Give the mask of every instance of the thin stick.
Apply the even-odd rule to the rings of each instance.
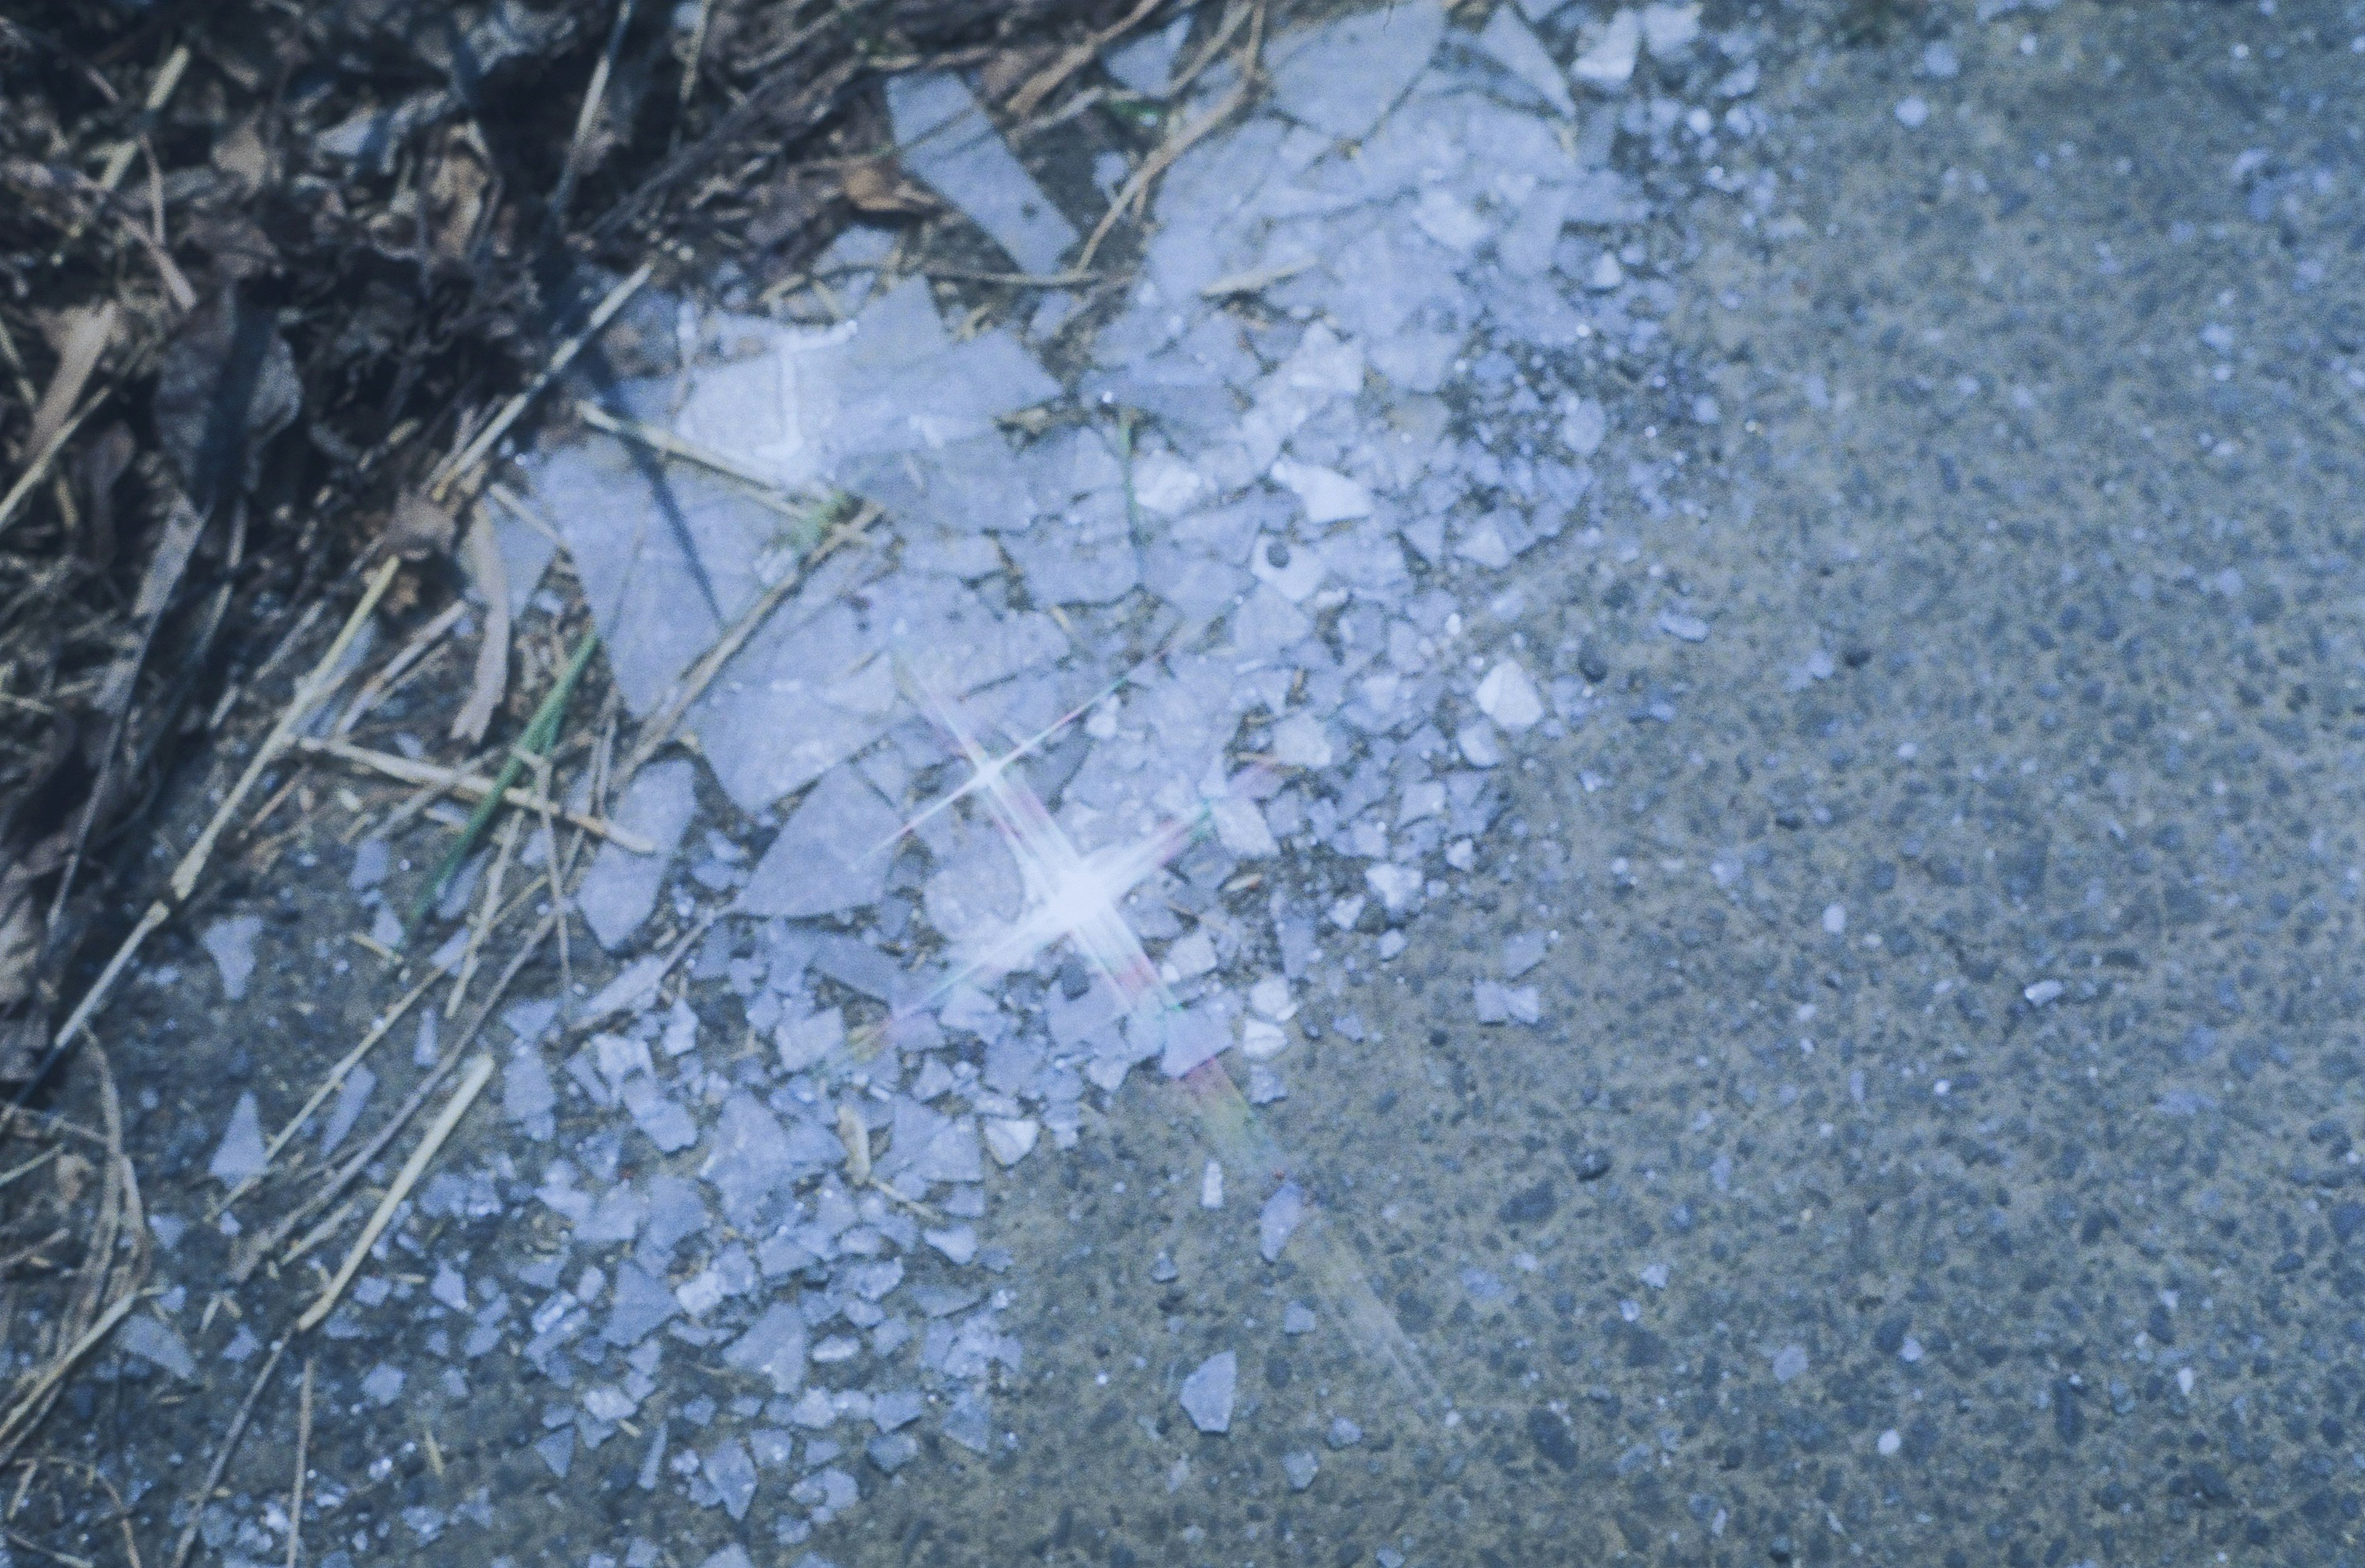
[[[608,84],[633,9],[633,0],[620,0],[606,45],[590,79],[563,164],[559,183],[553,198],[550,221],[554,230],[563,230],[566,211],[571,201],[579,174],[583,151],[599,118]]]
[[[1234,114],[1248,99],[1258,81],[1257,60],[1261,46],[1264,15],[1263,0],[1259,0],[1250,16],[1250,37],[1241,52],[1239,80],[1206,113],[1164,140],[1120,190],[1088,239],[1075,263],[1078,269],[1089,269],[1101,243],[1129,206],[1138,210],[1146,201],[1149,187],[1193,145]]]
[[[616,416],[587,400],[578,400],[575,409],[583,421],[596,429],[721,474],[768,493],[779,505],[793,505],[775,481],[723,454],[643,421]]]
[[[297,749],[305,755],[329,757],[375,771],[406,784],[432,788],[442,793],[456,793],[479,802],[490,796],[495,781],[464,770],[410,759],[335,740],[300,740]],[[510,786],[502,796],[503,803],[531,812],[552,811],[571,824],[636,854],[653,854],[656,846],[650,841],[606,819],[560,805],[529,789]]]
[[[299,1394],[298,1427],[293,1480],[288,1513],[290,1532],[286,1561],[287,1568],[296,1568],[300,1557],[302,1512],[304,1498],[308,1442],[311,1431],[315,1360],[308,1356],[305,1363]]]
[[[264,772],[286,748],[300,725],[337,683],[338,666],[391,584],[401,563],[398,557],[389,556],[380,566],[342,629],[293,700],[201,835],[174,871],[171,885],[175,901],[186,900],[221,834]]]
[[[0,497],[0,532],[5,532],[24,499],[32,493],[50,469],[53,462],[83,421],[110,396],[110,389],[103,389],[83,404],[72,416],[63,421],[5,495]]]
[[[286,1336],[273,1342],[269,1354],[224,1436],[204,1484],[192,1499],[189,1520],[178,1540],[171,1568],[185,1568],[192,1553],[205,1512],[205,1505],[215,1492],[244,1432],[261,1395],[277,1366],[289,1341]]]
[[[621,772],[628,781],[652,756],[668,743],[682,717],[724,666],[784,600],[809,580],[813,570],[836,549],[859,538],[862,531],[880,513],[876,504],[865,503],[829,532],[796,567],[766,590],[724,636],[701,658],[643,731]]]
[[[555,914],[545,916],[515,952],[484,1001],[478,1003],[470,1023],[385,1124],[340,1167],[319,1181],[310,1197],[256,1238],[247,1251],[236,1258],[228,1272],[232,1283],[244,1283],[269,1252],[283,1244],[297,1226],[335,1202],[378,1157],[459,1061],[461,1054],[480,1033],[514,979],[531,960],[557,922]]]
[[[655,262],[645,263],[609,292],[577,332],[563,342],[549,363],[526,387],[512,397],[495,419],[462,450],[441,465],[433,476],[432,497],[441,501],[455,478],[477,465],[542,392],[568,367],[580,350],[601,330],[654,274]]]
[[[363,685],[333,729],[334,735],[346,735],[388,692],[393,683],[422,658],[458,623],[466,611],[465,600],[456,599],[419,631]]]
[[[47,1395],[75,1364],[107,1336],[140,1298],[135,1291],[118,1297],[65,1353],[56,1358],[27,1394],[22,1396],[0,1422],[0,1439],[8,1445],[0,1451],[0,1461],[9,1456],[26,1433],[20,1429],[43,1405]]]
[[[245,1178],[213,1205],[209,1217],[217,1216],[260,1182],[272,1162],[300,1130],[330,1094],[336,1092],[353,1070],[442,976],[443,970],[430,966],[430,971],[385,1014],[364,1033],[360,1042],[337,1063],[303,1105],[265,1147],[264,1170]]]
[[[683,73],[678,97],[677,117],[669,137],[669,152],[678,149],[679,140],[699,77],[710,24],[713,0],[699,0],[699,6],[683,64]]]
[[[1099,56],[1111,43],[1141,22],[1158,7],[1164,0],[1139,0],[1134,8],[1115,22],[1074,45],[1049,66],[1031,79],[1003,106],[1013,121],[1025,121],[1061,85],[1079,70]]]
[[[551,750],[568,700],[598,644],[597,632],[586,632],[571,659],[544,698],[503,766],[470,817],[461,837],[443,857],[414,905],[406,925],[415,924],[428,910],[470,852],[530,759]]]
[[[529,819],[522,812],[506,819],[489,877],[444,1011],[445,1018],[456,1017],[500,905],[500,897],[520,830]]]
[[[296,1323],[297,1333],[309,1332],[329,1315],[375,1242],[391,1221],[395,1210],[405,1198],[492,1076],[494,1060],[482,1053],[474,1058],[462,1081],[387,1190],[338,1271],[314,1305]]]

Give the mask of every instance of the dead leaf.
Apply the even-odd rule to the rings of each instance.
[[[113,336],[118,318],[118,307],[111,301],[100,307],[66,312],[60,319],[54,334],[60,359],[33,418],[25,446],[24,458],[29,463],[48,449],[65,426],[100,358]]]
[[[412,561],[450,552],[456,534],[456,522],[452,513],[420,491],[407,491],[398,499],[383,538],[387,547]]]
[[[506,690],[510,635],[510,596],[506,567],[489,511],[479,505],[465,543],[466,566],[486,607],[486,624],[474,670],[469,695],[449,731],[452,738],[474,745],[482,740]]]
[[[892,157],[880,157],[847,164],[841,177],[846,196],[858,210],[870,215],[914,215],[933,211],[938,204],[931,194],[904,176],[899,163]]]

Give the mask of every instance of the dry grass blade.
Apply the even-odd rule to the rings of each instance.
[[[6,494],[0,497],[0,532],[5,532],[26,499],[52,470],[56,459],[74,431],[104,400],[103,396],[92,398],[73,413],[46,446],[40,449]]]
[[[744,466],[724,454],[683,439],[659,428],[637,420],[615,416],[589,402],[578,401],[575,409],[583,421],[593,428],[723,475],[766,493],[779,504],[791,504],[779,487],[761,473]]]
[[[561,344],[549,362],[526,387],[511,398],[494,420],[461,450],[445,460],[432,476],[432,493],[440,497],[448,492],[454,481],[479,464],[544,390],[567,369],[583,347],[600,333],[632,297],[654,275],[655,263],[644,263],[608,293],[588,317],[581,329]]]
[[[1229,91],[1203,115],[1168,137],[1119,191],[1089,238],[1077,260],[1077,268],[1088,270],[1103,241],[1129,207],[1138,210],[1146,201],[1149,188],[1189,148],[1223,123],[1247,103],[1259,83],[1259,60],[1265,17],[1264,0],[1258,0],[1250,14],[1248,39],[1239,55],[1239,78]]]
[[[342,741],[307,739],[297,748],[305,755],[327,757],[373,771],[403,783],[424,787],[481,801],[491,796],[497,781],[457,768],[412,760],[395,754],[375,751]],[[513,786],[503,790],[502,803],[532,812],[550,811],[571,824],[637,854],[653,854],[656,846],[647,840],[603,818],[562,806],[529,790]]]
[[[476,1004],[468,1025],[377,1131],[332,1172],[319,1181],[305,1202],[253,1238],[227,1271],[232,1284],[244,1282],[272,1250],[279,1247],[303,1224],[332,1204],[375,1161],[443,1081],[481,1031],[519,972],[531,961],[559,922],[556,913],[544,916],[512,956],[486,998]]]
[[[1024,120],[1032,117],[1059,86],[1102,54],[1110,45],[1138,26],[1159,8],[1165,0],[1142,0],[1115,22],[1060,53],[1052,62],[1022,85],[1004,104],[1005,112],[1014,120]]]
[[[205,1513],[204,1504],[213,1496],[245,1431],[258,1401],[276,1369],[289,1341],[284,1336],[273,1343],[268,1355],[222,1439],[204,1483],[193,1498],[187,1523],[178,1540],[171,1568],[185,1568],[193,1551]]]
[[[562,168],[549,216],[554,226],[562,224],[581,173],[586,149],[599,122],[607,89],[634,7],[633,0],[619,0],[607,42],[586,91]]]
[[[49,1397],[71,1370],[106,1338],[138,1302],[138,1295],[129,1293],[114,1302],[72,1345],[53,1359],[0,1420],[0,1463],[11,1457],[39,1415],[47,1409]]]
[[[408,672],[418,666],[465,615],[465,602],[457,599],[415,633],[407,644],[365,680],[333,728],[335,735],[348,734],[390,692]]]
[[[864,503],[843,521],[834,526],[793,570],[766,590],[732,628],[693,666],[643,730],[620,773],[627,782],[649,758],[669,742],[681,719],[720,671],[787,598],[800,588],[818,566],[839,548],[861,538],[863,530],[881,513],[875,504]]]
[[[301,724],[339,683],[339,666],[393,581],[401,562],[390,556],[381,564],[344,626],[296,695],[223,802],[174,872],[170,884],[175,900],[186,901],[220,836],[264,772],[281,757]]]
[[[493,1075],[492,1058],[480,1054],[472,1060],[466,1074],[387,1191],[342,1264],[310,1308],[297,1321],[296,1331],[303,1334],[317,1327],[331,1312],[374,1244],[391,1221],[396,1209],[406,1197]]]
[[[312,1423],[313,1395],[316,1364],[312,1358],[307,1357],[299,1390],[298,1426],[288,1512],[289,1534],[286,1568],[297,1568],[301,1554],[302,1521],[307,1464]]]
[[[335,1092],[374,1047],[384,1039],[443,974],[443,970],[433,968],[366,1031],[358,1044],[336,1064],[297,1113],[265,1146],[265,1170],[246,1178],[212,1205],[207,1217],[217,1217],[262,1181],[269,1167],[330,1095]]]

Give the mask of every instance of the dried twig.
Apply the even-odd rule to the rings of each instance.
[[[590,79],[563,163],[559,182],[552,200],[549,221],[555,230],[561,228],[581,171],[584,153],[603,107],[606,89],[633,10],[633,0],[619,0],[606,45]]]
[[[457,768],[419,761],[336,740],[305,739],[297,747],[304,755],[333,758],[416,787],[429,787],[479,801],[490,798],[497,781]],[[656,846],[646,839],[605,819],[561,806],[529,790],[511,786],[503,790],[502,802],[526,811],[552,810],[571,824],[637,854],[653,854]]]
[[[218,1216],[260,1182],[271,1164],[331,1094],[336,1092],[378,1043],[383,1040],[444,972],[431,965],[428,973],[387,1013],[372,1024],[358,1044],[336,1064],[297,1113],[265,1146],[264,1170],[245,1178],[212,1205],[208,1217]]]
[[[290,1341],[284,1336],[273,1343],[268,1355],[222,1439],[203,1484],[191,1500],[188,1520],[178,1540],[170,1568],[185,1568],[191,1556],[206,1510],[205,1506],[218,1488],[262,1394]]]
[[[645,263],[609,291],[577,331],[561,343],[547,364],[526,386],[509,400],[499,414],[472,441],[439,465],[432,478],[432,495],[440,501],[449,491],[456,479],[476,465],[546,387],[567,369],[583,347],[600,333],[655,273],[655,263]]]
[[[868,525],[880,514],[875,504],[864,503],[844,521],[833,527],[795,568],[766,590],[723,638],[703,655],[670,693],[659,711],[644,727],[621,772],[628,781],[650,757],[669,742],[682,717],[720,671],[784,600],[802,586],[820,564],[841,546],[857,541]]]
[[[289,1532],[287,1568],[296,1568],[300,1559],[303,1507],[308,1445],[311,1433],[313,1391],[316,1362],[308,1356],[305,1363],[299,1393],[298,1425],[292,1485],[288,1510]]]
[[[414,924],[432,903],[470,853],[531,758],[547,753],[555,738],[568,700],[598,645],[597,632],[586,632],[570,661],[549,689],[497,777],[488,788],[457,842],[447,851],[416,902],[406,924]]]
[[[1014,93],[1003,106],[1010,118],[1022,121],[1029,118],[1054,92],[1080,70],[1099,57],[1109,46],[1142,22],[1160,6],[1165,0],[1138,0],[1133,8],[1118,20],[1068,49]]]
[[[454,1068],[488,1022],[515,977],[530,962],[556,924],[555,913],[545,916],[520,946],[484,1000],[474,1010],[470,1023],[384,1124],[334,1171],[318,1181],[307,1201],[255,1237],[227,1271],[232,1283],[243,1283],[272,1250],[282,1245],[297,1227],[333,1204],[380,1155]]]
[[[339,718],[332,733],[340,736],[350,734],[364,716],[387,696],[407,672],[417,666],[465,614],[465,602],[457,599],[412,634],[409,642],[364,681]]]
[[[478,1055],[446,1104],[388,1188],[340,1268],[318,1299],[297,1322],[296,1333],[308,1332],[327,1317],[394,1214],[492,1076],[493,1063],[489,1055]]]
[[[1245,106],[1259,82],[1258,62],[1265,17],[1264,0],[1258,0],[1250,16],[1249,37],[1240,53],[1239,81],[1205,113],[1169,136],[1121,188],[1093,231],[1076,262],[1078,269],[1089,268],[1102,242],[1128,207],[1138,210],[1146,201],[1149,186],[1190,148]]]

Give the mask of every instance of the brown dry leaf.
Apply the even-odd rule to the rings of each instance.
[[[913,215],[933,211],[937,204],[932,195],[904,176],[899,163],[892,157],[881,157],[848,163],[841,178],[846,197],[860,211],[873,215]]]
[[[420,491],[408,491],[398,499],[383,538],[387,547],[410,560],[449,553],[456,534],[456,522],[452,513]]]

